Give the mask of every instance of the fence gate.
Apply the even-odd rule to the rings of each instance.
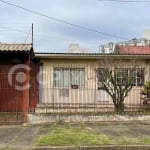
[[[22,102],[23,92],[15,89],[16,86],[21,86],[19,82],[18,83],[19,75],[18,77],[18,72],[20,72],[20,69],[14,70],[11,72],[9,72],[13,65],[1,65],[0,63],[0,124],[18,123],[22,123],[23,118],[22,111]]]

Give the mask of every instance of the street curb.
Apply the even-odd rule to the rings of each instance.
[[[110,145],[106,146],[78,146],[80,147],[72,146],[61,146],[63,147],[58,146],[44,147],[36,147],[31,149],[34,150],[150,150],[150,145],[123,145],[117,146],[119,145]]]

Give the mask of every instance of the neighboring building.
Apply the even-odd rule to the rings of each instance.
[[[67,53],[89,53],[89,49],[84,48],[80,48],[79,45],[80,44],[74,43],[70,44],[69,44],[68,48]]]
[[[130,54],[128,55],[134,54],[145,55],[149,55],[150,53],[150,46],[135,46],[121,45],[116,45],[116,47],[114,51],[114,53],[123,54]]]
[[[114,53],[116,50],[116,46],[121,46],[126,49],[131,49],[131,51],[132,53],[132,50],[135,51],[133,50],[134,48],[136,52],[136,49],[143,49],[144,52],[146,48],[147,49],[150,45],[150,37],[149,39],[147,38],[142,38],[138,39],[134,38],[134,39],[126,41],[113,43],[114,42],[107,43],[109,44],[100,45],[99,48],[99,52],[103,54],[107,53],[106,54]],[[142,52],[141,54],[143,54]]]
[[[150,29],[146,29],[144,32],[143,37],[150,40]]]
[[[115,44],[112,42],[110,42],[110,43],[102,45],[99,46],[99,53],[106,54],[113,53],[115,48]]]
[[[27,120],[27,116],[29,108],[33,108],[36,104],[35,103],[38,98],[36,94],[38,92],[35,90],[38,85],[32,83],[35,81],[34,76],[35,69],[32,67],[32,70],[30,70],[30,65],[34,66],[34,61],[32,60],[33,56],[33,51],[32,44],[12,44],[0,43],[0,117],[0,122],[5,120],[9,122],[26,122]],[[30,86],[28,85],[32,84],[32,86],[29,92],[29,88],[26,86]],[[30,83],[30,79],[31,77],[32,81]],[[12,114],[14,115],[9,115]]]
[[[134,38],[128,41],[118,42],[114,44],[116,45],[129,46],[150,46],[150,40],[147,38],[142,38],[138,39]]]

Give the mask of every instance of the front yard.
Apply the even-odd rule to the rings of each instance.
[[[133,125],[131,128],[127,125],[128,126],[124,128],[123,129],[121,124],[121,126],[117,128],[112,125],[109,124],[110,128],[109,130],[106,123],[106,128],[104,125],[102,130],[100,127],[102,125],[82,125],[84,124],[78,125],[69,125],[63,124],[59,125],[57,124],[53,124],[49,129],[49,133],[46,135],[40,137],[37,142],[37,146],[80,146],[87,145],[85,146],[108,145],[150,145],[150,137],[149,132],[146,136],[142,136],[142,134],[138,133],[138,128],[133,129]],[[127,133],[129,132],[126,130],[131,130],[131,132]],[[144,129],[143,131],[145,135],[146,134]],[[142,128],[141,131],[142,133]]]

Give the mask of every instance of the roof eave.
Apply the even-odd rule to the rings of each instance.
[[[65,53],[59,54],[61,53],[35,53],[35,57],[42,59],[96,59],[107,58],[105,57],[109,58],[113,58],[120,59],[120,58],[125,59],[131,59],[135,58],[142,59],[150,59],[150,54],[143,55],[141,54],[131,54],[133,55],[129,54],[91,54],[93,53],[89,54],[71,54]]]

